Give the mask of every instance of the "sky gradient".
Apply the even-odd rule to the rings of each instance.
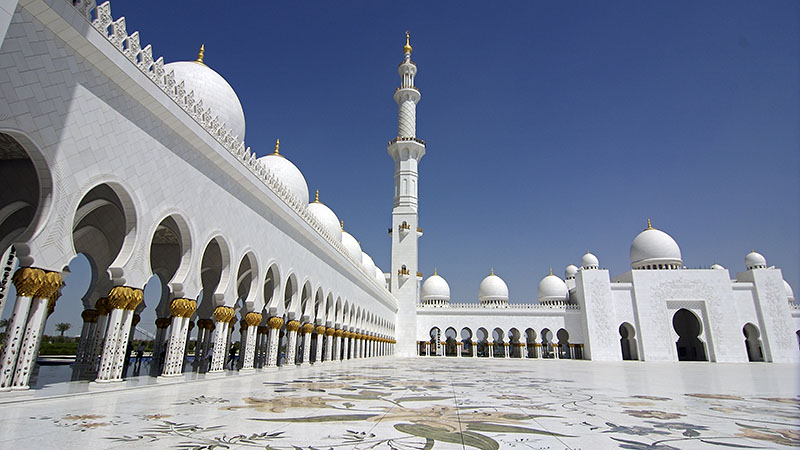
[[[397,107],[392,98],[406,30],[410,30],[422,99],[417,110],[417,136],[427,141],[427,153],[420,163],[420,267],[427,277],[436,266],[450,284],[452,302],[477,302],[478,285],[491,268],[509,284],[511,302],[535,302],[537,283],[549,270],[563,277],[564,268],[590,249],[613,276],[630,270],[629,249],[634,236],[645,228],[647,218],[679,242],[686,267],[707,267],[717,261],[734,273],[744,270],[744,255],[754,248],[766,256],[768,264],[778,266],[797,293],[800,284],[800,3],[792,1],[748,2],[509,2],[501,9],[484,2],[404,2],[402,7],[382,2],[240,2],[180,2],[112,0],[113,17],[126,16],[128,32],[139,31],[142,40],[167,62],[195,59],[200,43],[206,44],[204,62],[228,80],[242,101],[247,124],[246,143],[261,156],[272,151],[276,137],[281,139],[281,152],[304,172],[312,197],[315,188],[384,272],[389,270],[393,167],[385,143],[396,136]],[[80,327],[78,307],[69,312],[55,312]]]

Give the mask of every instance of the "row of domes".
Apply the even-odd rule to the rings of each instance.
[[[648,219],[648,227],[634,238],[630,251],[632,269],[682,269],[682,259],[680,249],[674,239],[665,232],[654,228]],[[581,268],[571,264],[565,268],[565,280],[553,275],[552,271],[539,282],[537,293],[538,300],[542,303],[567,302],[569,297],[569,289],[567,282],[574,279],[579,270],[599,270],[599,259],[588,251],[581,259]],[[491,270],[491,274],[482,280],[479,287],[479,300],[482,305],[507,304],[509,296],[507,284]],[[436,272],[422,284],[421,297],[422,303],[443,305],[448,303],[450,298],[450,289],[448,283]],[[746,270],[767,269],[766,257],[752,250],[745,258]],[[791,286],[784,280],[789,302],[793,301],[794,296]],[[725,270],[723,266],[715,263],[710,269]]]
[[[203,62],[205,49],[202,45],[197,60],[173,62],[164,66],[166,73],[173,71],[177,83],[183,82],[187,92],[193,91],[195,99],[203,102],[203,107],[210,110],[213,115],[218,117],[219,122],[231,129],[233,135],[243,142],[245,135],[245,121],[243,109],[236,93],[227,81]],[[351,235],[343,230],[343,225],[334,212],[319,200],[318,191],[315,200],[308,204],[308,210],[321,224],[334,240],[341,241],[348,255],[382,286],[386,284],[384,274],[375,264],[371,257],[362,250],[357,240]],[[277,142],[274,153],[258,158],[258,162],[277,178],[297,200],[304,202],[309,201],[309,190],[302,172],[291,162],[279,153],[279,142]]]

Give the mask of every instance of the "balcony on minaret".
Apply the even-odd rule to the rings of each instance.
[[[401,265],[403,266],[398,270],[398,276],[403,279],[407,279],[411,274],[410,272],[405,265]]]
[[[398,137],[388,141],[387,145],[390,146],[395,143],[400,142],[416,142],[420,144],[425,145],[425,141],[421,139],[414,137]]]
[[[418,281],[422,280],[424,275],[423,274],[421,271],[417,271],[416,273],[416,277]]]
[[[417,235],[418,237],[423,235],[423,228],[421,227],[417,227],[416,229]]]

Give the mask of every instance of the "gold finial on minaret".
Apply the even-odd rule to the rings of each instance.
[[[412,47],[410,44],[410,34],[407,30],[406,32],[406,43],[404,47],[403,46],[404,52],[405,53],[411,53],[412,51]]]
[[[647,222],[647,228],[648,230],[653,229],[655,229],[652,226],[651,221],[648,217]]]
[[[315,201],[313,202],[317,203],[320,203],[319,198],[319,191],[317,188],[315,195]]]
[[[280,140],[278,139],[276,139],[276,142],[274,152],[275,155],[280,155],[279,150]]]
[[[201,46],[199,50],[196,62],[202,64],[204,64],[203,60],[204,56],[204,44],[201,44]]]
[[[494,276],[495,274],[494,275],[494,271],[493,267],[491,267],[490,274],[490,276]]]

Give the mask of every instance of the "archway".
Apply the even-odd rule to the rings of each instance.
[[[503,330],[499,328],[495,328],[492,333],[493,345],[491,351],[493,351],[493,356],[496,358],[502,358],[506,357],[505,334]]]
[[[748,359],[751,362],[764,362],[764,357],[762,343],[760,337],[760,333],[757,327],[751,323],[747,323],[743,328],[743,333],[745,337],[745,343]]]
[[[515,328],[511,328],[508,333],[509,343],[509,356],[512,358],[522,358],[522,350],[520,346],[520,332]]]
[[[433,327],[429,333],[430,338],[429,342],[430,350],[430,356],[440,356],[442,351],[441,346],[441,330],[437,327]]]
[[[566,329],[560,328],[556,334],[558,341],[558,357],[562,359],[572,359],[572,352],[570,351],[569,338],[569,334]]]
[[[470,328],[463,328],[460,333],[462,344],[462,356],[475,356],[476,348],[472,343],[473,334]]]
[[[526,340],[526,344],[528,352],[528,358],[538,358],[536,347],[536,333],[534,329],[529,328],[525,330]]]
[[[481,327],[476,332],[477,347],[478,357],[488,357],[489,355],[488,337],[489,335],[485,328]]]
[[[622,360],[638,360],[638,349],[635,337],[635,329],[630,323],[624,322],[619,326],[620,341],[622,356]]]
[[[457,333],[454,328],[450,327],[445,330],[445,345],[444,352],[445,356],[457,356],[458,349],[457,340]]]
[[[686,309],[682,308],[677,311],[673,317],[673,328],[679,337],[676,343],[677,352],[679,361],[707,361],[707,358],[704,343],[698,338],[702,331],[702,324],[695,314]]]
[[[554,358],[555,356],[552,340],[553,338],[553,333],[548,328],[544,328],[541,332],[541,358]]]

